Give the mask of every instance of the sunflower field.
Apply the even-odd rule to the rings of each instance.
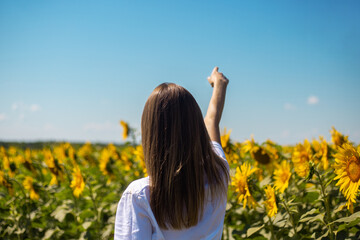
[[[252,138],[241,143],[230,140],[230,132],[224,132],[221,138],[223,147],[231,170],[231,181],[228,192],[228,204],[224,222],[223,239],[360,239],[360,198],[358,193],[360,182],[360,146],[350,142],[348,138],[333,128],[331,142],[327,142],[324,138],[306,140],[294,146],[281,146],[269,140],[263,143],[258,143]],[[125,139],[133,139],[120,146],[110,144],[103,146],[87,143],[80,145],[65,143],[50,144],[39,149],[10,146],[0,146],[0,239],[113,239],[115,215],[118,202],[122,193],[131,181],[146,176],[145,164],[141,145],[136,144],[134,135],[135,131],[122,121]]]

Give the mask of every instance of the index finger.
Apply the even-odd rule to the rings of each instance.
[[[215,67],[214,68],[212,72],[212,74],[213,74],[217,73],[219,68],[217,66]]]

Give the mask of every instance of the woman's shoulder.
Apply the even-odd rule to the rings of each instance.
[[[217,155],[223,158],[224,159],[226,159],[226,157],[223,149],[220,143],[219,143],[215,141],[211,141],[211,142],[213,149]]]
[[[138,195],[142,195],[146,194],[149,190],[149,177],[144,177],[146,178],[142,178],[135,180],[131,182],[123,193],[123,195],[125,194]]]
[[[228,161],[226,160],[226,156],[224,151],[220,143],[219,143],[215,141],[211,141],[211,142],[213,149],[217,155],[223,159],[226,167],[229,172],[230,170],[230,169]]]
[[[147,176],[146,178],[142,178],[131,182],[122,194],[118,205],[122,205],[124,209],[125,208],[134,209],[134,211],[140,211],[139,209],[143,209],[141,211],[148,211],[150,208],[150,202],[149,179]]]

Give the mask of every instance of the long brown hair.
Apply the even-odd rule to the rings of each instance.
[[[226,197],[227,183],[229,176],[224,160],[217,156],[213,151],[200,108],[191,94],[184,88],[172,83],[163,83],[154,89],[147,101],[144,108],[141,121],[142,139],[145,161],[150,180],[150,206],[160,227],[164,229],[177,229],[188,228],[196,225],[203,215],[204,204],[206,196],[205,191],[205,178],[207,178],[210,190],[211,199],[218,199],[220,195]]]

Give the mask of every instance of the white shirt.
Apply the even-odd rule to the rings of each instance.
[[[132,239],[133,240],[137,239],[141,240],[150,239],[154,240],[167,239],[175,240],[178,239],[221,239],[223,228],[223,224],[226,207],[226,196],[219,197],[218,201],[212,201],[208,199],[204,207],[204,213],[202,218],[197,225],[190,228],[179,230],[166,230],[159,227],[150,206],[149,177],[134,180],[123,193],[118,205],[116,215],[114,240]],[[229,166],[225,158],[224,152],[220,144],[212,140],[212,145],[215,152],[224,159],[229,171]],[[208,192],[209,187],[207,181],[205,184],[205,191]]]

